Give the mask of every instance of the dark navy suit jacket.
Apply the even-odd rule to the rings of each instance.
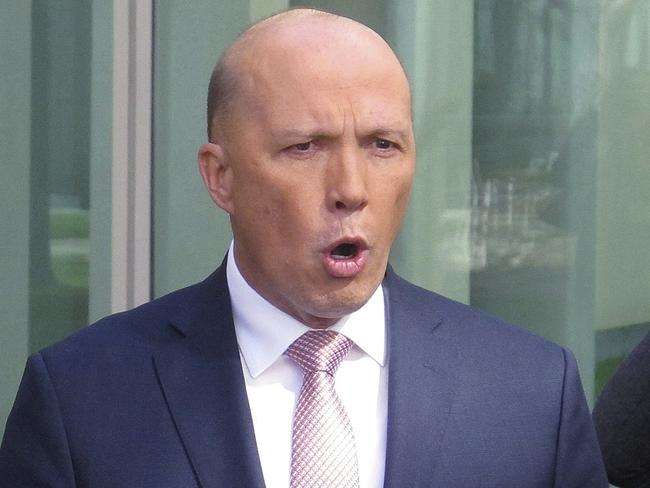
[[[645,337],[628,356],[604,388],[596,404],[594,411],[594,420],[601,444],[608,475],[612,483],[624,488],[650,488],[650,332]]]
[[[206,280],[124,313],[111,316],[30,357],[8,424],[0,452],[0,487],[131,487],[203,487],[264,487],[232,319],[224,264]],[[540,487],[598,488],[607,486],[601,456],[574,359],[566,350],[474,310],[407,283],[389,270],[384,283],[389,329],[389,390],[385,486],[400,488]]]

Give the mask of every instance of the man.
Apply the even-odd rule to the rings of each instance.
[[[594,410],[594,417],[609,478],[612,483],[624,488],[640,488],[650,486],[650,334],[648,334],[630,354],[605,387],[599,397]]]
[[[30,358],[0,453],[0,479],[12,486],[290,487],[607,487],[598,447],[573,357],[567,351],[471,309],[411,285],[395,275],[386,262],[405,210],[414,170],[415,153],[408,82],[396,57],[379,35],[352,20],[317,11],[300,9],[279,14],[250,28],[227,50],[212,75],[208,105],[209,142],[199,149],[199,168],[212,199],[230,215],[234,240],[224,264],[207,280],[131,311],[113,316]],[[320,361],[336,345],[336,352],[311,370],[307,363]]]

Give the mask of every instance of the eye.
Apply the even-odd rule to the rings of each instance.
[[[294,144],[287,146],[283,151],[284,154],[289,157],[294,159],[298,159],[302,160],[311,159],[316,156],[319,152],[319,144],[314,140],[307,140],[307,141]]]
[[[305,152],[311,150],[313,145],[311,141],[307,141],[302,143],[296,144],[292,146],[293,149],[299,152]]]
[[[395,144],[390,141],[386,139],[378,138],[380,139],[376,139],[374,143],[376,148],[382,150],[387,150],[391,149],[395,147]]]

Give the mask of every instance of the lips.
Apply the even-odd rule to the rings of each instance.
[[[355,276],[362,271],[366,261],[368,252],[368,247],[364,240],[360,238],[344,238],[336,241],[326,248],[323,254],[323,261],[325,269],[332,277],[339,278],[350,278]]]

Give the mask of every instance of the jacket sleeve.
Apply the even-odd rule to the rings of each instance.
[[[60,413],[58,400],[45,363],[41,355],[37,353],[29,358],[12,411],[9,416],[0,450],[0,485],[15,488],[31,487],[70,488],[75,486],[74,474],[65,430]]]
[[[594,417],[610,481],[624,488],[635,488],[650,487],[650,334],[648,334],[640,344],[634,349],[603,390],[594,409]]]
[[[554,488],[609,488],[595,430],[581,383],[576,362],[572,353],[564,350],[565,370],[561,409],[559,423],[556,460],[556,467]]]

